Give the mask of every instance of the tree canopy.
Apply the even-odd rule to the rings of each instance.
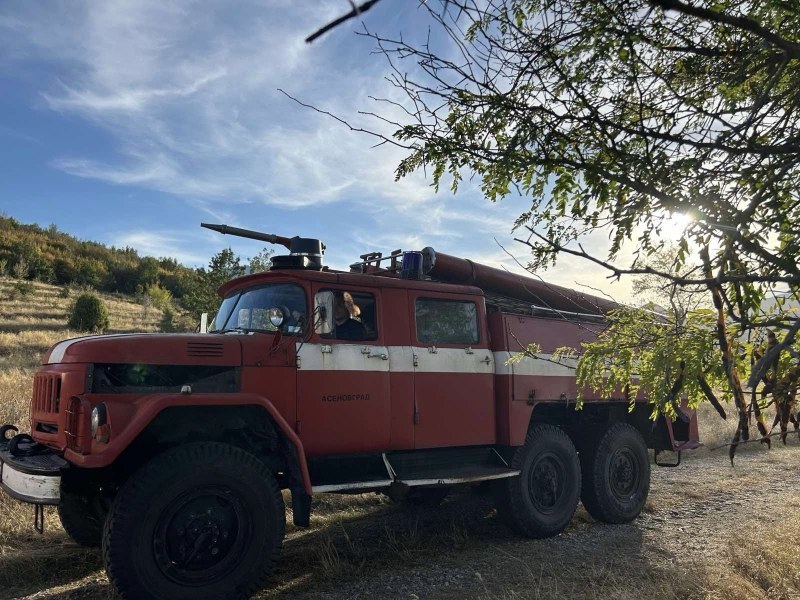
[[[406,96],[387,100],[400,118],[384,113],[380,118],[395,125],[394,135],[383,139],[409,150],[396,172],[399,178],[421,168],[432,173],[434,186],[446,183],[455,191],[464,177],[478,178],[486,198],[495,201],[518,194],[530,199],[530,207],[515,224],[532,253],[531,269],[548,268],[563,253],[578,255],[607,269],[611,278],[631,274],[657,275],[673,286],[703,286],[714,309],[700,318],[705,339],[676,353],[648,384],[674,387],[690,353],[709,353],[709,340],[716,345],[718,364],[741,413],[737,435],[747,437],[747,416],[731,324],[745,330],[771,327],[780,335],[747,381],[753,390],[782,351],[791,355],[800,320],[794,311],[780,308],[800,290],[800,122],[800,10],[789,0],[737,2],[730,0],[449,0],[426,4],[434,26],[423,44],[370,32],[392,67],[391,83]],[[663,249],[675,214],[689,216],[671,264],[658,269],[651,260]],[[594,231],[606,233],[611,241],[606,255],[587,251],[581,239]],[[664,328],[656,323],[651,333],[656,336]],[[633,247],[632,260],[622,249]],[[694,372],[691,386],[700,387]]]

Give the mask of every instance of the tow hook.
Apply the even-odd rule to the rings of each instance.
[[[6,424],[0,427],[0,443],[4,443],[9,441],[11,439],[7,435],[8,430],[18,434],[19,429],[13,425]]]
[[[34,504],[34,528],[40,535],[44,533],[44,504]]]

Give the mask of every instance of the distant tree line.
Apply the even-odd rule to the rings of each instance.
[[[43,228],[35,224],[24,224],[11,217],[0,215],[0,276],[13,276],[20,280],[34,280],[66,286],[90,287],[102,291],[140,296],[148,295],[159,300],[158,304],[174,300],[178,306],[195,316],[203,312],[213,313],[220,302],[215,290],[225,281],[249,272],[263,271],[269,269],[271,250],[265,249],[245,262],[228,247],[210,259],[208,268],[191,268],[183,265],[173,258],[140,257],[136,249],[110,247],[94,242],[80,240],[59,230],[55,224]]]

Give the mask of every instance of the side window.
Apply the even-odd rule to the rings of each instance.
[[[376,301],[374,295],[369,293],[352,291],[341,289],[329,289],[320,291],[329,291],[333,293],[333,320],[330,333],[321,334],[322,338],[359,341],[364,340],[373,340],[378,337]]]
[[[415,305],[416,325],[416,332],[418,341],[423,343],[444,344],[461,344],[466,345],[478,343],[479,339],[477,309],[474,302],[455,301],[427,298],[418,298]]]

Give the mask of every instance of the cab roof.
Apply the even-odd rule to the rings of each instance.
[[[318,271],[314,270],[290,269],[269,271],[238,277],[227,282],[219,288],[218,293],[221,297],[227,296],[231,291],[273,281],[307,281],[333,285],[350,286],[361,286],[377,288],[408,289],[445,293],[484,296],[483,289],[473,286],[446,283],[435,281],[402,279],[398,277],[384,274],[368,274],[344,272],[331,270]]]

